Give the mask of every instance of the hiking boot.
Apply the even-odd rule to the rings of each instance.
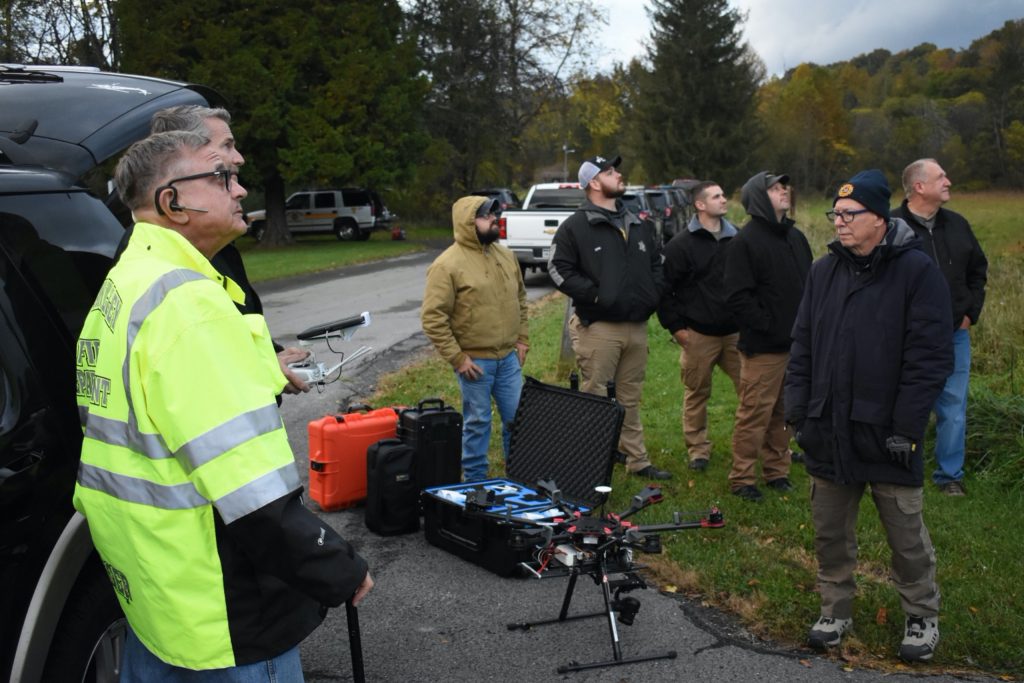
[[[708,458],[695,458],[689,462],[689,469],[697,471],[703,471],[707,469],[709,462]]]
[[[808,646],[817,649],[822,649],[838,646],[843,636],[852,626],[852,618],[845,619],[821,616],[811,628],[808,634]]]
[[[665,480],[670,479],[672,475],[668,471],[660,470],[652,465],[648,465],[640,470],[633,472],[634,475],[651,479],[660,480]]]
[[[759,502],[763,497],[762,493],[755,485],[747,485],[734,490],[732,490],[732,494],[740,497],[745,500],[753,502]]]
[[[781,492],[791,491],[794,487],[787,477],[782,477],[766,482],[766,486]]]
[[[899,649],[899,658],[907,662],[922,662],[931,660],[939,639],[937,617],[923,617],[907,616],[905,635]]]
[[[944,494],[951,497],[961,497],[966,496],[966,491],[961,481],[951,481],[944,484],[939,485],[939,490]]]

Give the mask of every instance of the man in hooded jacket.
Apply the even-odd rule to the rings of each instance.
[[[906,661],[930,661],[938,641],[939,588],[935,581],[935,553],[922,517],[923,495],[922,442],[930,411],[953,367],[950,296],[941,271],[922,249],[920,240],[902,219],[889,219],[889,186],[879,170],[862,171],[839,188],[830,216],[836,225],[837,239],[829,245],[829,254],[813,264],[795,323],[785,391],[787,422],[795,426],[811,482],[811,501],[822,615],[810,630],[808,643],[817,648],[836,646],[852,624],[852,601],[855,593],[856,523],[860,500],[868,484],[892,553],[892,574],[906,617],[906,630],[898,655]]]
[[[618,449],[626,456],[626,467],[629,472],[651,479],[669,479],[672,474],[653,466],[646,451],[639,411],[648,355],[647,320],[657,308],[663,288],[662,257],[653,228],[626,210],[619,199],[625,191],[623,176],[617,169],[622,157],[609,158],[596,156],[581,163],[577,179],[587,198],[579,209],[560,225],[553,239],[548,269],[555,286],[572,299],[574,313],[569,324],[573,347],[582,376],[582,389],[588,393],[605,394],[608,381],[615,381],[616,398],[626,411]]]
[[[789,175],[774,175],[766,171],[752,176],[742,188],[741,201],[750,219],[726,250],[724,283],[727,303],[739,328],[740,374],[739,397],[732,443],[733,463],[729,478],[731,492],[748,501],[759,501],[763,495],[756,485],[756,463],[760,456],[763,478],[769,487],[783,492],[793,488],[788,478],[791,461],[788,430],[784,421],[783,384],[790,345],[790,334],[812,258],[807,239],[786,214],[790,207]]]
[[[462,463],[466,482],[486,479],[488,475],[487,456],[491,431],[491,401],[492,395],[501,415],[504,456],[508,457],[511,425],[517,408],[522,386],[521,368],[529,348],[526,294],[519,265],[513,253],[503,246],[495,243],[498,238],[497,216],[501,207],[497,200],[479,196],[467,196],[456,201],[452,208],[455,243],[446,249],[429,267],[420,319],[425,333],[441,356],[453,366],[460,385],[464,423]]]

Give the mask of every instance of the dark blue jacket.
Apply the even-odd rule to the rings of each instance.
[[[922,440],[929,414],[953,367],[950,292],[941,271],[921,249],[921,243],[902,219],[891,220],[884,240],[867,259],[858,260],[837,242],[829,244],[829,254],[813,263],[796,319],[785,386],[786,421],[796,425],[809,474],[841,483],[886,482],[909,486],[923,486]],[[918,446],[910,471],[891,463],[885,444],[886,438],[895,434],[911,438]]]

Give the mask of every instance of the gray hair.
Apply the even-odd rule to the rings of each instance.
[[[904,169],[901,180],[905,195],[908,199],[912,194],[914,183],[925,180],[925,165],[929,163],[939,164],[934,158],[923,158],[915,161],[910,164]]]
[[[213,108],[196,105],[180,105],[161,110],[155,113],[151,121],[150,133],[154,134],[175,131],[186,131],[206,135],[207,131],[205,120],[211,118],[217,118],[230,126],[231,116],[225,108]]]
[[[170,176],[181,160],[184,152],[199,150],[210,142],[208,136],[186,131],[173,131],[159,133],[136,142],[128,148],[117,164],[114,177],[124,203],[133,211],[144,208],[153,201],[153,195],[158,183]]]

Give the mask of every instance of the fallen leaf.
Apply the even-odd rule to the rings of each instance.
[[[973,606],[969,606],[968,608],[970,612],[974,614],[978,614],[980,610],[977,607]]]
[[[808,668],[812,668],[812,664],[810,660],[806,659],[802,659],[798,660],[800,664]]]
[[[688,481],[688,488],[694,488],[696,483],[695,480],[691,479],[689,480]]]
[[[669,584],[669,585],[664,586],[662,590],[666,593],[676,593],[679,589],[674,585]]]
[[[760,581],[756,579],[750,579],[747,583],[747,585],[752,587],[760,584]]]
[[[845,672],[853,672],[854,668],[850,666],[843,666],[842,669]]]
[[[877,610],[875,618],[876,624],[881,625],[887,624],[887,610],[885,607],[881,607]]]

